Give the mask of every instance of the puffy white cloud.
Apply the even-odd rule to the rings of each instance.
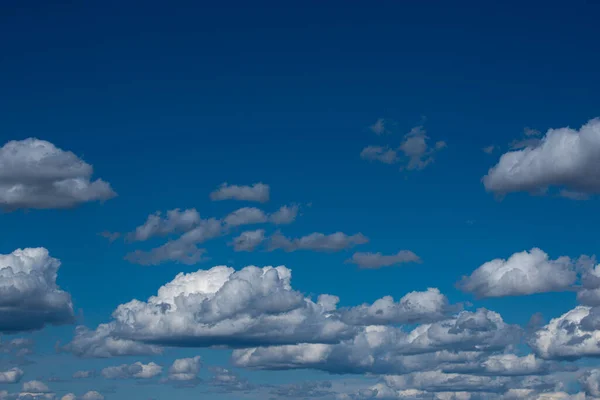
[[[104,396],[98,392],[96,391],[88,391],[88,392],[81,396],[81,400],[104,400]]]
[[[17,368],[12,368],[8,370],[0,372],[0,383],[3,384],[11,384],[18,383],[21,379],[24,374],[24,373],[21,369]]]
[[[143,347],[137,350],[150,350],[142,343],[195,347],[226,345],[231,347],[308,342],[332,343],[351,336],[355,329],[340,321],[327,306],[312,301],[291,288],[291,271],[283,266],[258,268],[251,266],[236,272],[232,268],[218,266],[207,270],[200,270],[188,274],[180,273],[170,282],[160,288],[157,295],[149,298],[147,302],[135,300],[119,306],[113,313],[113,321],[108,324],[100,325],[96,331],[80,330],[66,349],[83,355],[102,356],[126,353],[120,345],[128,349],[133,341]],[[111,341],[116,350],[107,351],[107,346],[99,343]]]
[[[212,218],[207,220],[201,220],[198,226],[185,233],[175,240],[170,240],[161,246],[148,251],[137,250],[126,255],[125,258],[130,262],[143,265],[157,265],[166,262],[176,262],[189,265],[194,264],[202,260],[205,250],[197,246],[205,241],[222,235],[223,231],[222,221]]]
[[[597,311],[588,306],[578,306],[557,318],[552,319],[548,324],[536,331],[530,339],[529,344],[540,357],[548,359],[575,359],[585,357],[600,357],[600,325]]]
[[[368,238],[361,233],[350,235],[340,232],[336,232],[332,234],[314,233],[298,238],[291,239],[286,237],[279,232],[277,232],[270,237],[268,246],[269,250],[283,249],[288,252],[300,250],[307,250],[329,252],[341,251],[368,242]]]
[[[89,358],[107,358],[117,356],[142,355],[148,355],[161,354],[162,350],[160,347],[136,342],[132,340],[124,339],[112,336],[114,329],[114,324],[101,324],[94,330],[90,330],[83,326],[78,326],[75,331],[75,336],[72,341],[60,349],[72,353],[80,357]]]
[[[340,310],[341,316],[343,321],[354,325],[376,325],[399,324],[429,322],[442,319],[454,308],[449,306],[448,299],[436,288],[430,288],[426,291],[422,292],[413,291],[404,296],[397,302],[390,296],[386,296],[376,301],[372,304],[365,304],[358,306]]]
[[[265,229],[258,229],[258,230],[242,232],[239,236],[235,237],[231,243],[234,248],[234,251],[238,252],[243,251],[254,251],[265,239]]]
[[[74,321],[73,307],[70,295],[59,288],[56,282],[60,261],[50,256],[46,248],[27,248],[18,249],[7,255],[0,255],[0,331],[6,333],[41,329],[48,324],[56,325],[70,323]]]
[[[243,201],[251,201],[264,203],[268,201],[270,196],[270,186],[262,183],[256,183],[250,186],[246,186],[230,185],[226,183],[222,183],[218,189],[210,194],[210,198],[214,201],[226,200],[231,199]]]
[[[577,275],[575,269],[575,263],[568,257],[561,257],[552,261],[545,252],[537,248],[533,248],[529,252],[525,251],[513,254],[508,260],[502,259],[495,259],[484,264],[477,269],[469,276],[462,279],[458,285],[461,290],[473,293],[479,297],[495,297],[525,295],[536,293],[566,290],[576,281]]]
[[[101,374],[107,379],[129,379],[133,378],[140,379],[149,379],[161,374],[163,370],[161,366],[153,362],[146,364],[139,362],[131,364],[121,364],[123,365],[109,367],[102,369]]]
[[[244,225],[264,223],[267,222],[268,218],[266,214],[261,210],[257,208],[253,207],[243,207],[231,213],[225,217],[224,221],[226,225],[232,227]]]
[[[435,366],[466,363],[479,355],[475,353],[501,350],[520,341],[521,330],[518,326],[505,324],[499,314],[484,309],[480,309],[475,312],[464,311],[453,317],[435,323],[419,325],[408,332],[398,327],[384,326],[367,326],[353,338],[337,344],[304,344],[281,346],[276,346],[234,350],[232,360],[236,366],[261,369],[313,368],[336,373],[393,373],[398,374],[429,369]]]
[[[198,374],[202,365],[200,356],[196,356],[192,358],[184,358],[175,360],[169,369],[168,374],[168,379],[174,381],[189,381],[194,380],[198,378]]]
[[[539,143],[528,143],[524,149],[508,152],[502,155],[498,163],[484,176],[483,181],[486,190],[501,195],[511,192],[525,191],[527,192],[544,193],[551,187],[557,187],[581,193],[597,193],[600,189],[600,179],[598,173],[600,169],[600,119],[593,119],[581,127],[579,131],[570,128],[550,129],[544,136]]]
[[[33,138],[29,138],[21,141],[10,141],[0,148],[0,206],[7,210],[23,208],[45,209],[52,208],[69,208],[85,202],[107,200],[117,195],[107,183],[100,179],[94,181],[90,180],[93,170],[92,166],[86,163],[70,151],[65,151],[56,147],[50,142]]]
[[[353,254],[352,258],[345,262],[355,264],[361,268],[374,269],[396,265],[403,263],[414,262],[420,263],[421,259],[412,251],[402,250],[397,253],[392,255],[384,255],[380,253],[370,253],[358,252]]]
[[[23,387],[23,392],[32,393],[47,393],[51,392],[47,385],[40,381],[33,380],[33,381],[24,382]]]
[[[160,212],[150,215],[144,223],[136,228],[135,231],[128,235],[128,239],[135,241],[143,241],[156,236],[164,236],[169,234],[186,232],[190,230],[201,223],[201,218],[196,209],[187,209],[182,211],[179,209],[168,210],[165,217],[162,217]]]

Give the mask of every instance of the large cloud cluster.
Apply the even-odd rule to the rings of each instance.
[[[69,208],[85,202],[107,200],[117,195],[109,184],[100,179],[94,181],[90,179],[93,172],[92,166],[86,163],[71,152],[62,150],[47,141],[31,138],[19,141],[10,141],[0,148],[0,207],[9,210],[23,208],[28,209]]]
[[[312,301],[291,288],[291,271],[284,267],[247,267],[237,272],[230,267],[219,266],[187,274],[181,273],[172,281],[161,287],[156,295],[144,302],[136,300],[121,305],[113,312],[113,320],[94,331],[80,330],[67,348],[83,355],[89,352],[103,354],[102,346],[98,346],[98,340],[113,344],[122,343],[121,349],[134,342],[142,346],[153,344],[197,347],[223,345],[235,347],[268,344],[288,344],[300,342],[319,342],[332,343],[352,335],[353,328],[331,315],[330,302],[321,303]]]
[[[50,256],[48,251],[44,248],[26,248],[16,250],[9,254],[0,255],[0,331],[6,333],[35,330],[43,328],[47,324],[61,324],[72,323],[74,319],[73,307],[70,295],[59,288],[56,282],[58,270],[61,264],[59,260]]]

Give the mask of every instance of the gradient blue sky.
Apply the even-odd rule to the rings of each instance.
[[[578,304],[572,291],[482,299],[456,289],[455,283],[486,262],[539,246],[551,257],[592,255],[598,250],[597,198],[579,202],[561,197],[511,193],[501,199],[485,190],[482,179],[527,127],[541,131],[568,126],[577,129],[600,114],[599,5],[592,2],[453,2],[381,1],[135,2],[97,1],[75,2],[6,0],[0,6],[0,135],[3,143],[36,136],[93,164],[94,176],[109,182],[118,196],[101,204],[93,202],[66,209],[18,210],[1,214],[0,253],[7,254],[20,247],[44,247],[61,262],[57,283],[72,295],[78,324],[93,328],[106,321],[119,304],[148,298],[177,274],[224,264],[239,269],[247,265],[285,265],[293,271],[293,288],[308,295],[337,294],[342,307],[372,302],[388,294],[397,299],[411,291],[437,287],[453,303],[467,302],[499,312],[507,323],[526,325],[532,315],[540,311],[546,319],[558,317]],[[131,232],[157,210],[196,208],[202,217],[221,218],[241,206],[255,206],[271,213],[286,204],[300,204],[300,213],[294,222],[280,229],[289,238],[316,232],[364,233],[370,241],[353,249],[329,253],[307,251],[235,252],[227,244],[233,235],[205,242],[209,260],[192,266],[174,262],[151,266],[134,265],[123,258],[130,251],[159,246],[164,238],[133,245],[120,239],[110,243],[99,232]],[[206,382],[188,389],[160,383],[139,384],[130,380],[109,381],[100,376],[85,380],[71,380],[72,372],[142,361],[154,361],[168,368],[173,359],[201,355],[204,366],[200,376],[209,380],[208,365],[230,367],[230,349],[167,348],[164,355],[85,359],[54,351],[55,342],[67,343],[74,337],[74,324],[16,335],[35,339],[36,345],[20,385],[1,385],[0,389],[18,393],[24,380],[58,378],[65,381],[46,383],[59,395],[97,390],[108,399],[240,398],[240,394],[215,393]],[[361,150],[368,145],[400,145],[406,132],[422,124],[432,142],[443,141],[448,145],[434,155],[435,161],[421,170],[401,171],[399,166],[360,159]],[[232,368],[256,385],[333,379],[351,386],[378,379],[313,371],[255,371]],[[209,194],[224,182],[246,186],[260,181],[271,186],[270,200],[263,204],[211,200]],[[364,270],[344,262],[356,251],[392,254],[404,249],[417,253],[423,263]],[[368,128],[380,118],[394,124],[389,135],[376,135]],[[266,398],[264,392],[249,393],[243,398]],[[490,155],[481,150],[492,144],[500,147]],[[3,359],[2,369],[12,368],[10,359]],[[268,235],[278,228],[265,225]]]

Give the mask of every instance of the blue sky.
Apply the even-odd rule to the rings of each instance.
[[[9,255],[22,248],[45,248],[49,253],[32,256],[40,269],[61,260],[55,283],[11,291],[18,275],[2,275],[2,344],[21,337],[34,340],[31,354],[17,356],[13,350],[3,355],[0,372],[18,368],[23,376],[0,384],[10,397],[27,392],[42,399],[24,383],[38,380],[49,387],[45,397],[95,399],[95,390],[107,399],[268,398],[404,398],[401,390],[420,390],[419,396],[442,396],[441,392],[479,392],[491,382],[465,390],[418,386],[407,378],[440,370],[441,364],[405,374],[374,368],[358,373],[343,363],[276,367],[263,357],[255,366],[242,363],[235,356],[258,345],[238,344],[250,336],[210,337],[202,346],[183,340],[169,344],[112,316],[116,308],[135,299],[145,302],[180,272],[192,273],[225,264],[239,271],[248,266],[285,266],[292,271],[291,288],[282,286],[234,312],[236,318],[266,319],[268,304],[281,304],[280,293],[307,296],[301,307],[325,307],[316,299],[323,293],[340,297],[336,309],[313,314],[312,328],[339,319],[358,338],[370,323],[348,324],[357,306],[391,295],[397,301],[409,292],[438,288],[450,305],[440,316],[372,324],[406,332],[416,325],[455,320],[482,307],[498,313],[507,325],[524,328],[522,338],[477,355],[482,366],[489,357],[535,354],[553,372],[520,374],[482,397],[495,399],[516,388],[545,392],[596,395],[587,383],[600,378],[592,352],[563,341],[545,353],[528,339],[545,332],[560,336],[546,323],[582,306],[592,316],[596,300],[586,300],[583,287],[595,291],[593,262],[578,257],[597,253],[596,216],[600,148],[597,144],[599,108],[598,5],[587,2],[426,3],[422,2],[186,2],[28,2],[6,1],[0,7],[0,110],[0,205],[3,209],[0,254]],[[77,325],[93,330],[109,321],[118,327],[109,336],[145,347],[155,344],[161,353],[83,357],[74,350]],[[183,236],[212,218],[219,227],[213,238],[192,243],[203,251],[200,262],[187,262],[176,256],[147,265],[136,264],[128,254],[152,250]],[[197,212],[200,218],[184,228],[168,228],[146,240],[134,241],[131,234],[154,214],[176,209]],[[103,368],[138,362],[162,365],[162,373],[147,379],[106,379]],[[345,346],[350,337],[338,336],[330,343],[311,330],[309,337],[272,337],[257,350],[279,351],[281,342],[302,350],[307,343]],[[168,380],[173,361],[201,356],[200,379]],[[252,384],[240,391],[228,386],[220,391],[211,381],[212,367],[228,368]],[[70,295],[73,309],[51,321],[47,304],[28,301],[58,292]],[[256,207],[268,216],[259,223],[233,227],[224,222],[227,215],[243,207]],[[238,251],[230,244],[240,234],[261,229],[264,240],[251,251]],[[521,379],[539,377],[569,381],[568,387],[528,387]],[[412,252],[421,262],[395,262],[383,267],[381,256],[393,256],[402,250]],[[268,219],[284,205],[298,212],[287,224],[274,224]],[[346,261],[357,254],[380,253],[372,269]],[[258,183],[268,186],[268,200],[250,201],[241,192],[255,193]],[[208,305],[193,305],[187,310],[199,320],[209,317]],[[225,201],[210,198],[225,183],[234,187]],[[472,273],[492,260],[509,260],[508,273],[497,262],[476,276]],[[385,163],[364,152],[368,146],[389,153]],[[545,317],[533,333],[526,326],[536,312]],[[218,303],[208,296],[206,303],[218,308],[241,296],[240,292]],[[337,231],[345,234],[339,247],[326,249]],[[302,393],[299,388],[331,381],[332,385]],[[276,250],[271,247],[279,233],[290,240]],[[96,371],[91,378],[73,379],[74,371]],[[463,276],[471,276],[471,289],[456,286]],[[378,384],[393,392],[360,392]],[[79,184],[61,191],[59,184],[73,178]],[[484,283],[498,285],[501,294],[490,294]],[[18,260],[8,257],[0,265],[5,270]],[[463,342],[442,349],[460,353]],[[539,247],[548,259],[538,259],[533,249]],[[16,335],[6,327],[23,323]],[[490,372],[468,374],[489,380]],[[410,155],[423,163],[411,168]],[[112,242],[102,232],[119,233]],[[107,187],[92,185],[100,177]],[[531,139],[520,148],[515,141]],[[211,340],[225,348],[210,348]]]

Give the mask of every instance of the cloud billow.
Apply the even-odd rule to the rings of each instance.
[[[58,259],[51,257],[47,249],[43,248],[18,249],[7,255],[0,255],[0,331],[4,333],[11,333],[37,330],[42,328],[46,325],[57,325],[73,323],[74,319],[73,305],[70,294],[61,290],[56,283],[57,273],[61,263]]]
[[[86,202],[97,201],[103,201],[113,198],[116,194],[108,183],[101,179],[91,180],[93,168],[70,151],[65,151],[46,141],[32,138],[19,141],[10,141],[0,148],[0,207],[9,211],[17,209],[37,209],[70,208]]]

